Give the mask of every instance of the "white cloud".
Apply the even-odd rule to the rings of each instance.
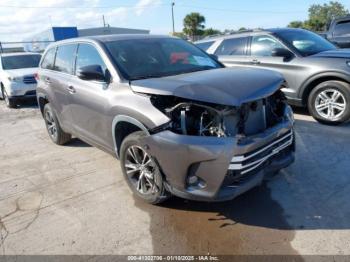
[[[146,9],[154,8],[160,4],[162,0],[140,0],[132,7],[117,7],[109,9],[103,8],[97,8],[93,9],[87,8],[60,8],[66,6],[70,7],[74,6],[103,6],[100,0],[83,0],[79,1],[79,5],[75,2],[70,0],[33,0],[29,2],[26,0],[0,0],[0,6],[30,6],[51,7],[49,8],[10,8],[0,7],[0,41],[20,41],[34,34],[44,31],[52,26],[77,26],[78,28],[97,27],[102,26],[102,15],[105,15],[106,22],[112,26],[122,25],[127,26],[128,19],[133,19],[134,15],[140,16],[144,13]]]
[[[143,12],[144,14],[145,9],[150,7],[151,6],[157,6],[162,2],[159,0],[139,0],[137,4],[135,6],[135,11],[136,15],[140,16]]]

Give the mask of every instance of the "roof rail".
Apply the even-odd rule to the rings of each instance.
[[[257,28],[255,29],[250,29],[238,31],[234,31],[227,33],[216,34],[208,36],[207,36],[200,40],[202,40],[209,39],[214,37],[218,37],[228,35],[232,35],[244,33],[256,32],[260,32],[264,30],[265,29]]]
[[[200,40],[202,40],[215,37],[221,36],[225,35],[220,33],[219,34],[215,34],[207,36],[206,36],[202,39]]]
[[[238,34],[243,33],[258,32],[262,31],[264,30],[260,28],[256,28],[254,29],[250,29],[238,31],[232,32],[229,33],[231,34]]]

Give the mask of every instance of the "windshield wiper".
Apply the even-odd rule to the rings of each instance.
[[[130,77],[129,81],[130,79],[130,81],[139,80],[153,78],[158,78],[163,77],[166,75],[152,74],[148,74],[150,75],[146,75],[140,76]]]
[[[182,74],[195,72],[209,70],[214,69],[218,69],[217,67],[207,66],[201,66],[203,67],[199,67],[185,70],[179,71],[178,71],[175,73]]]
[[[212,69],[216,69],[216,67],[208,66],[201,66],[203,67],[199,67],[185,70],[181,70],[173,72],[169,72],[162,74],[149,74],[140,76],[130,77],[130,81],[140,80],[145,79],[154,78],[158,78],[175,75],[180,74],[182,74],[194,72],[208,70]]]

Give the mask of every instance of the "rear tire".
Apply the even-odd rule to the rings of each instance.
[[[164,179],[157,163],[155,159],[147,153],[140,141],[140,139],[147,135],[142,131],[138,131],[129,135],[123,140],[120,151],[120,162],[122,171],[127,182],[130,188],[135,195],[145,201],[151,204],[158,204],[166,200],[171,195],[165,188],[164,183]]]
[[[44,110],[43,115],[48,133],[51,139],[54,143],[58,145],[62,145],[70,141],[71,139],[71,135],[67,133],[64,132],[60,126],[56,116],[49,103],[48,103],[44,106]]]
[[[350,116],[350,86],[348,83],[340,81],[326,81],[316,86],[311,92],[308,99],[308,108],[310,113],[315,119],[321,123],[331,125],[337,125],[349,120]]]

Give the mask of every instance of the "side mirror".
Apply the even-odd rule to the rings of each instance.
[[[90,66],[85,66],[78,69],[77,71],[77,75],[80,79],[84,80],[88,80],[105,81],[107,80],[104,72],[103,71],[101,66],[99,65],[88,65]]]
[[[287,49],[283,48],[276,48],[272,50],[271,55],[274,57],[282,57],[287,60],[292,58],[295,55],[292,52]]]

